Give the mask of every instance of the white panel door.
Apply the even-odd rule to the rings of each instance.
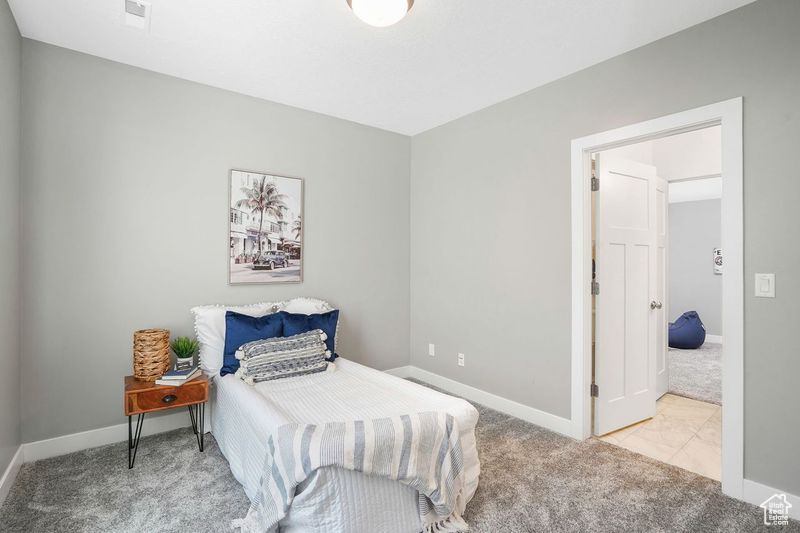
[[[601,187],[596,194],[596,278],[599,283],[599,294],[596,299],[595,380],[599,390],[595,403],[595,434],[601,435],[654,416],[656,409],[656,338],[658,313],[650,307],[658,292],[656,235],[658,224],[656,194],[656,171],[654,167],[599,153],[595,164]]]
[[[656,267],[657,285],[655,297],[659,307],[654,310],[655,318],[656,382],[656,397],[659,398],[668,392],[669,386],[668,341],[668,258],[668,183],[664,178],[656,177]]]

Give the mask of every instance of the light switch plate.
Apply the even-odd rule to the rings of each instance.
[[[755,297],[775,298],[775,273],[755,273]]]
[[[428,352],[431,357],[435,356],[435,346],[433,343],[429,343],[428,348]]]

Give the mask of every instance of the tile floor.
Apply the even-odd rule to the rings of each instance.
[[[597,438],[604,441],[716,480],[721,480],[721,406],[670,394],[666,394],[657,401],[657,412],[655,417]]]

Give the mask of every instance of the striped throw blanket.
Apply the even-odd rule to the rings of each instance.
[[[337,467],[389,478],[413,488],[419,492],[420,531],[427,533],[454,533],[468,531],[468,526],[461,517],[466,505],[464,490],[465,479],[459,433],[455,419],[445,412],[425,412],[377,419],[317,424],[289,424],[282,426],[270,437],[261,486],[245,518],[233,522],[233,528],[241,528],[242,533],[268,532],[277,531],[279,523],[288,513],[298,486],[320,467]]]

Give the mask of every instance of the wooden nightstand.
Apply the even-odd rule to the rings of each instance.
[[[129,469],[133,468],[137,451],[145,414],[184,406],[188,408],[192,425],[200,451],[204,449],[204,423],[205,405],[208,400],[209,380],[204,374],[178,387],[158,385],[152,382],[137,381],[133,376],[125,376],[124,405],[125,414],[128,418],[128,461]],[[132,427],[132,416],[137,415],[135,432]]]

